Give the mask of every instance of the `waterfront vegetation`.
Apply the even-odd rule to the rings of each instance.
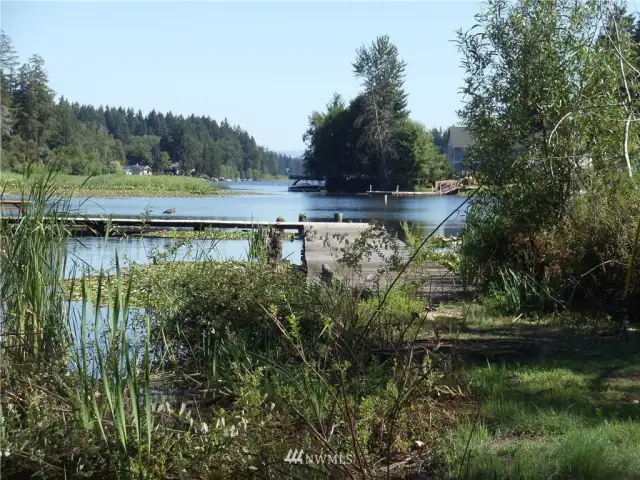
[[[400,246],[396,238],[374,225],[359,240],[339,248],[335,281],[309,281],[301,268],[270,258],[269,232],[257,229],[250,235],[247,262],[214,261],[205,250],[194,262],[175,262],[177,249],[192,240],[177,235],[165,250],[150,252],[152,265],[126,264],[116,256],[111,269],[64,278],[70,230],[63,219],[71,204],[70,193],[50,175],[35,176],[26,191],[34,206],[14,226],[0,221],[0,304],[2,319],[0,422],[0,466],[6,478],[388,478],[631,479],[640,471],[640,269],[637,256],[640,232],[639,135],[637,93],[640,89],[637,46],[629,17],[614,3],[545,0],[489,1],[473,32],[458,37],[465,64],[468,102],[462,114],[478,142],[471,156],[479,181],[461,238],[429,237],[408,222],[401,229],[412,260],[407,264],[390,257],[385,276],[403,275],[393,289],[355,288],[339,280],[341,269],[355,268],[382,245]],[[475,291],[447,301],[431,294],[433,261],[442,263]],[[293,448],[310,455],[342,456],[342,462],[291,464],[283,460]],[[55,198],[58,213],[45,222],[46,203]],[[593,31],[603,32],[594,45]]]
[[[56,174],[56,180],[61,190],[73,196],[102,198],[115,197],[186,197],[213,196],[227,194],[232,192],[220,188],[200,178],[169,175],[155,175],[151,176],[114,174],[91,176]],[[4,172],[0,173],[0,191],[7,195],[19,195],[30,188],[30,184],[39,177],[46,176],[46,172],[26,172],[22,174]]]
[[[367,191],[370,185],[376,190],[395,190],[398,185],[402,191],[424,190],[432,187],[435,181],[452,177],[453,173],[444,153],[446,142],[441,132],[436,129],[428,130],[425,126],[409,117],[408,101],[404,86],[406,64],[402,59],[398,50],[388,36],[379,36],[371,45],[359,47],[353,66],[353,73],[362,84],[362,92],[349,102],[336,92],[327,104],[325,111],[314,111],[309,117],[309,127],[303,137],[307,146],[304,156],[305,170],[318,178],[325,178],[327,191],[357,193]]]
[[[218,262],[205,252],[194,262],[176,262],[175,251],[190,240],[178,238],[163,252],[150,252],[156,264],[121,267],[122,259],[115,258],[112,270],[64,281],[66,229],[63,222],[43,222],[44,209],[34,207],[12,231],[2,227],[2,300],[4,319],[2,369],[2,469],[9,478],[33,474],[48,478],[80,475],[158,478],[186,475],[190,477],[242,477],[265,471],[269,477],[299,477],[303,467],[305,478],[404,475],[417,471],[445,478],[484,478],[489,471],[498,478],[545,478],[555,472],[560,478],[631,478],[640,465],[635,446],[640,437],[637,406],[640,401],[640,363],[637,332],[631,329],[621,337],[616,319],[601,315],[592,318],[566,310],[553,314],[520,313],[502,294],[490,292],[477,300],[439,303],[434,309],[413,282],[394,289],[381,305],[383,295],[355,291],[341,284],[309,283],[297,268],[285,262],[270,263],[258,251],[251,262]],[[424,268],[448,247],[456,259],[460,240],[431,237],[410,266],[422,283],[430,281]],[[341,465],[289,465],[283,462],[289,448],[303,448],[307,454],[340,454],[349,461]],[[410,249],[417,249],[424,239],[417,229],[405,223],[403,231]],[[56,187],[40,183],[33,194],[37,207]],[[374,226],[365,235],[374,242],[388,242]],[[406,349],[413,339],[420,339],[424,348]],[[69,301],[79,301],[81,308],[69,308]],[[358,263],[358,256],[349,255],[347,263]],[[354,253],[367,257],[366,246]]]
[[[441,303],[433,308],[412,282],[393,289],[382,305],[382,294],[359,292],[340,284],[309,283],[297,268],[285,262],[270,262],[258,252],[250,262],[218,262],[203,254],[193,262],[175,262],[175,251],[189,239],[178,239],[163,252],[151,252],[156,264],[121,267],[122,259],[115,258],[112,270],[64,281],[66,229],[63,222],[43,222],[44,209],[34,207],[13,230],[1,227],[3,328],[2,385],[2,472],[9,478],[35,474],[48,479],[82,475],[130,478],[205,477],[247,477],[263,471],[270,477],[299,477],[303,467],[305,478],[404,475],[418,471],[443,478],[484,478],[489,471],[498,478],[541,478],[532,472],[572,479],[590,474],[599,478],[631,478],[640,465],[635,446],[640,437],[636,408],[640,398],[640,354],[634,329],[621,338],[616,320],[602,316],[591,318],[569,312],[537,316],[510,313],[500,295],[490,293],[478,300]],[[410,267],[423,283],[430,281],[424,268],[446,247],[457,250],[458,239],[430,238]],[[290,465],[282,462],[290,448],[304,449],[307,454],[341,454],[346,463],[339,465]],[[424,238],[408,223],[404,229],[409,247],[415,250]],[[40,183],[32,195],[38,207],[55,186]],[[374,242],[388,242],[374,226],[365,235]],[[406,349],[413,339],[420,339],[426,349]],[[69,308],[69,301],[79,301],[80,309]]]

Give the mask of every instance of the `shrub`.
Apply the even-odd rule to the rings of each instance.
[[[251,352],[264,353],[271,350],[278,351],[282,346],[276,339],[281,337],[269,315],[276,315],[289,323],[294,315],[305,338],[315,339],[323,327],[320,314],[310,300],[313,295],[308,289],[305,278],[300,276],[291,265],[274,266],[260,262],[239,263],[231,262],[205,262],[200,264],[184,265],[179,271],[172,265],[166,265],[172,270],[169,276],[158,269],[148,281],[147,290],[159,290],[158,285],[162,285],[162,291],[171,292],[172,297],[169,303],[173,305],[173,313],[165,317],[162,323],[164,329],[170,332],[171,339],[179,331],[178,340],[203,349],[204,341],[222,346],[232,342]]]
[[[513,313],[527,309],[552,310],[561,304],[577,310],[588,309],[637,319],[640,308],[640,267],[633,268],[628,296],[624,295],[637,220],[640,215],[640,193],[638,180],[619,179],[614,183],[602,181],[591,190],[573,198],[566,216],[554,226],[536,231],[527,231],[511,224],[511,217],[499,207],[490,206],[486,201],[471,214],[463,238],[462,255],[462,269],[466,276],[475,278],[486,292],[491,292],[495,301],[506,301],[511,305],[505,313]]]

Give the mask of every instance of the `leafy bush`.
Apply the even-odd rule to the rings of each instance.
[[[477,277],[498,303],[508,298],[509,307],[501,310],[505,313],[514,313],[529,309],[552,310],[561,304],[577,310],[588,309],[630,317],[636,320],[640,307],[640,267],[632,268],[629,294],[624,296],[636,227],[636,220],[640,215],[640,198],[639,181],[631,182],[627,179],[619,179],[612,187],[606,182],[590,191],[574,197],[566,217],[552,227],[528,233],[517,231],[510,223],[510,216],[497,209],[476,209],[465,228],[463,247],[463,270],[468,277]]]
[[[249,351],[263,353],[281,347],[277,340],[281,336],[270,316],[275,315],[284,319],[297,315],[300,329],[308,339],[315,339],[323,327],[321,315],[316,306],[310,303],[311,293],[304,277],[300,276],[291,265],[272,266],[261,262],[204,262],[200,264],[189,264],[181,266],[166,264],[165,269],[152,270],[147,281],[147,291],[169,292],[168,303],[172,305],[173,313],[164,318],[163,327],[172,339],[178,331],[177,340],[205,348],[205,344],[227,345],[231,340]]]

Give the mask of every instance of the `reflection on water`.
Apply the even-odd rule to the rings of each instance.
[[[109,329],[111,324],[110,313],[107,307],[101,307],[96,311],[95,305],[90,302],[84,304],[80,301],[74,301],[64,304],[68,314],[70,333],[74,344],[79,349],[78,353],[81,354],[80,349],[83,344],[82,338],[84,334],[84,344],[86,348],[86,367],[90,376],[99,376],[96,349],[99,345],[104,356],[106,353],[105,349],[108,345]],[[121,326],[126,319],[125,334],[133,349],[135,344],[143,340],[144,317],[145,309],[130,307],[126,317],[122,311],[117,319]],[[75,358],[71,359],[71,368],[77,368]],[[82,329],[83,321],[84,314],[84,333]]]
[[[306,213],[308,221],[332,221],[334,213],[342,213],[345,221],[367,221],[375,219],[391,226],[402,221],[413,221],[433,228],[465,201],[465,197],[449,196],[397,197],[389,196],[386,203],[383,195],[334,195],[318,193],[296,193],[286,191],[290,182],[230,182],[227,184],[232,190],[260,192],[266,195],[237,194],[232,196],[193,198],[134,198],[76,199],[74,206],[86,214],[140,215],[144,211],[147,204],[151,207],[153,215],[162,215],[163,211],[172,208],[176,209],[175,217],[202,218],[229,220],[247,220],[274,221],[279,215],[290,221],[297,221],[299,213]],[[466,205],[446,223],[452,225],[463,223],[466,210]]]
[[[133,263],[138,264],[147,264],[151,262],[153,256],[166,251],[176,241],[160,238],[131,238],[125,239],[111,238],[107,240],[100,238],[84,237],[70,240],[68,248],[69,255],[65,274],[68,279],[73,275],[80,276],[85,269],[92,271],[99,271],[102,267],[106,270],[115,267],[115,256],[117,252],[121,268]],[[178,248],[168,260],[179,261],[212,260],[247,260],[248,240],[193,240]],[[301,262],[301,240],[283,241],[283,258],[298,266]]]
[[[333,195],[317,193],[296,193],[286,191],[290,182],[226,182],[225,187],[233,190],[264,193],[264,195],[239,194],[230,196],[195,198],[115,198],[75,199],[72,206],[83,215],[110,214],[116,216],[141,215],[147,205],[152,209],[151,215],[162,216],[163,211],[174,207],[177,212],[172,217],[272,221],[281,216],[290,221],[297,221],[299,213],[306,213],[308,221],[332,221],[335,213],[342,213],[345,222],[365,222],[373,219],[385,223],[390,230],[397,230],[403,220],[417,224],[423,233],[429,233],[452,212],[463,204],[465,198],[456,196],[388,197],[373,195]],[[112,267],[116,250],[123,265],[133,262],[143,264],[149,262],[154,251],[164,251],[171,241],[167,239],[148,238],[144,239],[110,239],[83,238],[71,240],[69,247],[70,259],[67,266],[67,276],[86,267],[97,270]],[[204,258],[238,260],[247,259],[248,242],[241,240],[210,241],[199,240],[191,242],[191,247],[181,247],[174,256],[176,261],[186,261]],[[447,236],[458,235],[462,229],[468,204],[451,217],[437,233]],[[301,241],[283,243],[283,256],[293,263],[300,264]]]

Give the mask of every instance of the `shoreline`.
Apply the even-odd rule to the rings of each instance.
[[[120,190],[86,189],[71,189],[61,188],[61,193],[68,194],[74,198],[90,198],[94,199],[107,198],[205,198],[246,195],[257,195],[255,196],[269,195],[269,193],[263,192],[244,191],[236,190],[218,190],[214,192],[190,192],[164,191],[160,190],[154,191],[145,191],[124,189]],[[0,190],[1,197],[7,196],[28,197],[28,189],[24,190],[2,186]]]

